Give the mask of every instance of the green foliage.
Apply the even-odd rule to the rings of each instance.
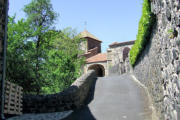
[[[32,41],[28,41],[28,37],[29,39],[31,36],[32,30],[28,28],[28,23],[23,20],[23,19],[18,21],[18,23],[15,23],[14,20],[14,16],[13,18],[9,18],[8,29],[8,36],[7,59],[7,66],[6,79],[13,82],[18,84],[24,87],[24,92],[35,92],[35,88],[37,87],[35,82],[34,63],[33,65],[34,61],[33,57],[34,55],[35,45]]]
[[[169,29],[168,32],[169,34],[173,33],[173,29]]]
[[[57,13],[54,12],[52,7],[52,3],[51,5],[50,0],[32,0],[29,4],[25,6],[24,11],[25,12],[27,17],[27,21],[28,21],[31,27],[32,28],[33,28],[35,33],[33,34],[39,34],[37,33],[41,34],[41,33],[46,31],[53,25],[55,20],[56,20],[57,16]]]
[[[27,19],[18,20],[17,24],[14,20],[15,17],[9,18],[8,29],[8,36],[7,59],[7,79],[23,87],[23,92],[26,94],[40,94],[55,93],[60,91],[70,86],[73,81],[81,74],[80,68],[84,63],[84,59],[78,56],[82,52],[78,49],[81,39],[77,35],[72,29],[67,29],[63,31],[55,31],[52,26],[56,17],[56,13],[54,13],[52,9],[52,5],[50,4],[50,0],[33,0],[30,4],[25,6],[24,10],[27,15]]]
[[[57,15],[53,10],[52,5],[50,2],[50,0],[32,0],[29,4],[25,6],[24,11],[26,13],[27,17],[27,23],[28,23],[30,28],[33,29],[32,35],[32,39],[30,40],[33,40],[35,44],[35,51],[34,49],[35,56],[33,56],[35,61],[34,63],[35,67],[35,75],[36,85],[39,87],[36,87],[36,92],[38,95],[41,91],[41,87],[44,83],[44,78],[42,73],[43,69],[44,61],[43,61],[47,56],[46,50],[43,50],[43,45],[45,41],[44,34],[49,31],[52,27],[53,24],[56,19]]]
[[[48,86],[43,87],[42,90],[45,93],[55,93],[63,90],[71,85],[73,81],[75,81],[81,74],[80,67],[81,69],[82,64],[84,64],[84,58],[77,56],[81,54],[81,52],[79,49],[79,47],[81,40],[77,35],[72,29],[68,28],[60,32],[56,32],[50,31],[47,33],[47,41],[49,38],[48,36],[52,36],[53,37],[50,42],[48,52],[48,57],[45,64],[44,69],[46,72],[46,73],[42,75],[45,75],[45,81],[49,83]]]
[[[148,0],[144,0],[143,4],[142,13],[142,14],[139,24],[137,37],[135,43],[130,51],[130,62],[132,66],[134,66],[138,57],[144,48],[147,42],[150,38],[151,33],[153,24],[155,23],[155,17],[153,13],[151,12],[151,8],[150,1]]]
[[[169,29],[167,32],[168,34],[170,39],[175,39],[173,38],[177,37],[178,33],[176,29],[172,28],[173,29]]]

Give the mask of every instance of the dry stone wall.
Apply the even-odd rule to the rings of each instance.
[[[79,78],[68,88],[62,92],[56,94],[46,95],[25,95],[23,98],[23,113],[43,113],[58,112],[76,109],[82,107],[85,103],[85,101],[89,93],[90,89],[92,85],[96,79],[96,75],[95,71],[91,70]]]
[[[151,5],[152,11],[156,16],[157,22],[154,26],[150,41],[141,55],[134,68],[133,71],[135,75],[141,82],[147,86],[150,93],[152,97],[158,115],[161,120],[180,120],[180,0],[151,0]]]

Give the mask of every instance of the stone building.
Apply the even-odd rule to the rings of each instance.
[[[86,57],[86,64],[85,64],[83,69],[85,70],[82,70],[86,73],[88,70],[93,69],[95,70],[97,75],[100,76],[104,76],[108,75],[107,60],[107,54],[105,53],[101,53],[101,45],[102,41],[101,41],[93,35],[86,30],[80,33],[80,37],[85,39],[86,40],[82,42],[80,48],[85,52],[84,56]]]
[[[123,42],[119,43],[116,42],[110,45],[109,46],[109,50],[108,48],[107,53],[101,53],[101,45],[102,41],[97,38],[86,30],[80,33],[80,37],[85,39],[86,40],[81,43],[80,48],[84,51],[84,55],[86,58],[86,63],[83,68],[85,70],[82,70],[86,73],[88,70],[93,69],[95,70],[98,76],[107,76],[111,74],[112,72],[115,73],[122,74],[129,71],[129,62],[128,57],[129,51],[132,46],[134,43],[134,41]]]
[[[129,56],[128,58],[129,52],[134,43],[134,41],[127,41],[125,42],[119,42],[121,43],[116,42],[109,45],[109,49],[107,51],[107,63],[109,67],[108,70],[109,75],[114,74],[122,74],[130,71]]]

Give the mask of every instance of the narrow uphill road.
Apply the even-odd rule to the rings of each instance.
[[[81,109],[74,111],[71,115],[64,119],[62,120],[152,120],[151,115],[152,112],[149,105],[149,101],[147,96],[143,88],[142,88],[135,82],[134,82],[132,77],[128,74],[126,74],[119,76],[115,76],[98,78],[91,93],[93,93],[89,96],[88,101],[89,101],[87,105]]]

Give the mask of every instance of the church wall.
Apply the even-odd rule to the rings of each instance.
[[[87,59],[98,54],[98,48],[96,48],[98,47],[94,48],[90,50],[87,51],[89,52],[83,55],[87,58],[85,59]]]
[[[85,40],[86,41],[82,41],[80,44],[79,49],[83,51],[85,52],[83,53],[87,53],[88,52],[87,45],[87,41]]]
[[[101,42],[90,38],[86,38],[88,39],[88,50],[92,49],[96,47],[98,47],[98,53],[101,53]]]

